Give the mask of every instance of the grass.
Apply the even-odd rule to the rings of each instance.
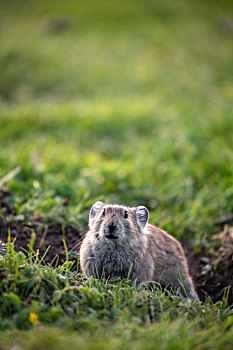
[[[8,276],[0,284],[1,319],[0,324],[0,346],[4,349],[16,344],[24,349],[45,347],[49,349],[55,348],[62,349],[68,346],[75,348],[75,342],[82,349],[117,348],[146,348],[171,349],[175,346],[188,349],[200,346],[206,343],[206,348],[216,349],[223,348],[230,349],[232,345],[233,329],[233,316],[232,309],[227,306],[226,299],[213,305],[208,299],[204,304],[185,299],[177,295],[161,290],[155,285],[150,289],[146,286],[138,288],[126,281],[84,279],[82,275],[72,269],[72,262],[65,262],[62,266],[52,269],[40,262],[37,255],[31,251],[27,260],[22,253],[15,254],[13,245],[9,245],[9,249],[1,265]]]
[[[85,231],[90,207],[95,200],[133,205],[146,205],[150,211],[150,222],[159,225],[183,242],[188,242],[193,246],[205,245],[217,230],[214,226],[214,219],[232,212],[233,187],[232,116],[232,33],[225,24],[228,19],[232,20],[232,4],[228,1],[160,1],[84,1],[43,1],[2,1],[0,5],[0,28],[3,39],[0,45],[1,78],[0,83],[0,179],[20,164],[22,171],[6,185],[16,193],[12,199],[16,205],[18,216],[40,214],[43,219],[52,218],[56,221],[62,212],[65,222],[74,225],[81,231]],[[86,280],[70,269],[70,261],[54,270],[40,263],[36,257],[30,259],[12,250],[1,264],[8,277],[0,282],[1,293],[0,300],[0,346],[5,349],[16,343],[23,348],[75,348],[77,343],[84,349],[158,348],[163,349],[185,348],[230,349],[232,345],[232,310],[223,302],[213,305],[209,302],[204,305],[186,302],[177,296],[166,295],[160,290],[137,290],[126,282]],[[29,319],[30,312],[39,316],[39,324],[33,326]],[[64,208],[62,204],[66,198],[70,204]]]

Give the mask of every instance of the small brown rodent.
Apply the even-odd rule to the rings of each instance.
[[[135,280],[139,283],[153,281],[159,282],[163,286],[172,286],[179,289],[184,296],[187,294],[189,298],[198,299],[192,280],[189,274],[187,262],[182,248],[179,242],[173,237],[161,229],[148,223],[149,213],[146,207],[142,206],[134,207],[130,207],[119,205],[108,205],[98,201],[92,206],[89,216],[89,230],[86,235],[81,246],[80,253],[80,262],[81,268],[86,277],[90,276],[110,278],[114,277],[127,278]],[[185,290],[181,287],[179,272],[180,272]]]

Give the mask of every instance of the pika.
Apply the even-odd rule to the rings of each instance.
[[[92,276],[110,278],[114,277],[127,278],[138,283],[145,283],[151,281],[159,282],[163,286],[171,286],[180,289],[181,294],[193,299],[199,299],[195,291],[192,279],[189,273],[187,261],[180,243],[172,236],[163,230],[148,223],[149,216],[149,212],[146,207],[142,206],[134,207],[129,207],[121,205],[108,205],[98,201],[91,208],[89,216],[89,229],[82,243],[80,250],[80,261],[81,269],[86,277]],[[181,287],[180,277],[181,276],[185,290]]]

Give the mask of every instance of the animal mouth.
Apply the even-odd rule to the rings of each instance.
[[[109,234],[104,236],[108,239],[115,239],[115,240],[119,237],[116,237],[116,236],[112,234]]]

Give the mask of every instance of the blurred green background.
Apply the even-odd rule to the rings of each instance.
[[[60,223],[65,237],[65,224],[72,225],[84,233],[87,227],[89,209],[96,200],[129,205],[146,205],[150,211],[150,222],[163,228],[197,251],[200,247],[211,248],[211,236],[220,230],[214,226],[215,218],[230,214],[233,210],[233,4],[231,0],[142,0],[65,0],[0,0],[0,180],[19,165],[23,170],[5,185],[15,193],[8,201],[15,204],[17,213],[7,218],[8,222],[26,227],[39,218],[41,227],[47,234],[47,223]],[[38,262],[37,257],[17,255],[12,250],[0,263],[0,329],[0,349],[65,349],[69,348],[102,349],[232,349],[233,323],[232,308],[227,306],[226,288],[222,301],[212,304],[210,300],[203,304],[170,296],[157,288],[138,290],[124,282],[87,280],[71,269],[70,261],[55,269]],[[38,321],[30,324],[31,312]],[[0,219],[5,215],[2,208]]]
[[[200,240],[215,233],[214,218],[229,214],[233,208],[233,117],[232,112],[233,90],[232,78],[233,68],[233,14],[231,1],[146,0],[142,1],[58,1],[0,1],[0,28],[1,32],[0,55],[0,179],[20,164],[22,172],[6,185],[16,192],[17,212],[39,212],[46,217],[56,217],[63,209],[66,220],[81,229],[85,228],[89,208],[95,200],[133,205],[145,205],[150,209],[151,222],[161,226],[183,241]],[[69,206],[64,209],[61,204],[65,198],[69,199]]]

